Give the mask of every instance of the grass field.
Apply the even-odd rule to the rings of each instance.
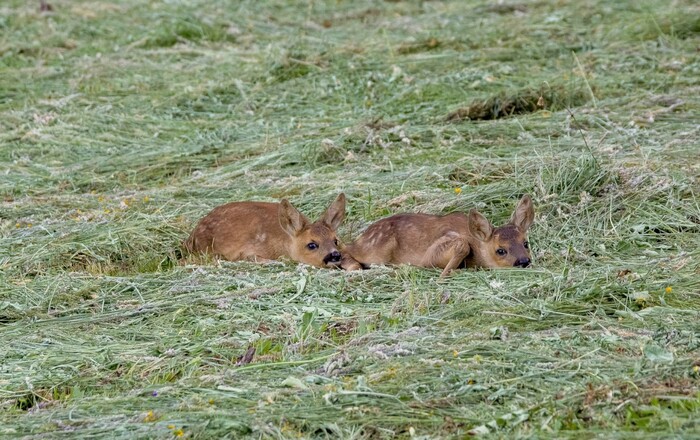
[[[54,10],[40,13],[38,1],[2,0],[0,14],[0,438],[431,438],[468,436],[586,438],[699,438],[700,432],[700,8],[695,1],[399,1],[48,0]],[[340,234],[347,243],[373,221],[399,211],[442,213],[477,208],[497,225],[506,221],[521,194],[532,194],[537,214],[530,236],[535,267],[521,270],[463,271],[439,280],[439,271],[409,267],[378,267],[350,274],[288,263],[262,264],[180,260],[179,247],[198,219],[215,206],[233,200],[275,201],[283,196],[314,218],[342,191],[348,195],[348,213]],[[242,357],[251,346],[256,350],[252,360]]]

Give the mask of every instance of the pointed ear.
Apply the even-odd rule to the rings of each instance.
[[[473,236],[481,241],[485,241],[489,239],[493,232],[493,228],[489,221],[480,213],[473,208],[469,213],[468,220],[469,230],[472,236]]]
[[[340,226],[344,218],[345,214],[346,199],[344,193],[340,193],[336,199],[329,207],[320,219],[327,225],[334,231]]]
[[[531,199],[529,195],[524,195],[521,199],[516,207],[511,219],[511,222],[523,232],[526,232],[532,224],[534,220],[534,208]]]
[[[296,236],[300,231],[306,227],[308,222],[306,218],[295,208],[291,204],[287,199],[281,199],[279,206],[278,213],[280,225],[284,231],[288,233],[291,236]]]

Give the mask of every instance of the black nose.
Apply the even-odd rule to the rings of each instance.
[[[521,258],[517,260],[514,264],[514,267],[520,267],[525,268],[529,266],[531,262],[531,261],[529,258],[525,257],[526,258]]]
[[[324,260],[327,263],[331,262],[335,263],[340,262],[341,258],[341,254],[336,250],[327,255]]]

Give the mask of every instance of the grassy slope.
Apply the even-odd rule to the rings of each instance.
[[[54,13],[42,14],[35,3],[10,0],[0,6],[0,384],[0,436],[75,435],[112,438],[188,436],[194,438],[253,436],[374,438],[463,435],[472,430],[506,436],[583,436],[700,434],[699,231],[700,9],[690,1],[504,3],[481,1],[371,2],[53,1]],[[535,269],[492,272],[463,271],[439,281],[436,271],[405,267],[346,274],[287,264],[214,263],[177,266],[175,249],[199,217],[221,202],[246,199],[272,200],[285,196],[314,217],[341,191],[349,195],[349,214],[341,234],[348,240],[374,219],[399,211],[447,212],[477,207],[496,223],[504,222],[521,193],[532,193],[539,213],[531,234]],[[446,121],[456,110],[531,100],[533,96],[547,98],[532,112],[486,121]],[[252,364],[240,368],[234,364],[250,344],[258,350]]]

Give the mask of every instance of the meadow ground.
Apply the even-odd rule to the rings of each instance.
[[[53,11],[39,12],[39,1],[2,0],[0,14],[0,438],[428,438],[469,436],[587,438],[700,437],[700,184],[700,8],[695,1],[264,1],[48,0]],[[532,194],[538,214],[530,235],[535,265],[527,270],[463,271],[439,280],[437,270],[381,267],[358,273],[322,270],[290,263],[264,264],[179,260],[178,248],[197,220],[214,206],[233,200],[273,201],[285,196],[313,218],[342,190],[348,195],[350,209],[340,235],[347,241],[374,220],[402,210],[441,213],[478,208],[498,225],[507,219],[520,194]]]

